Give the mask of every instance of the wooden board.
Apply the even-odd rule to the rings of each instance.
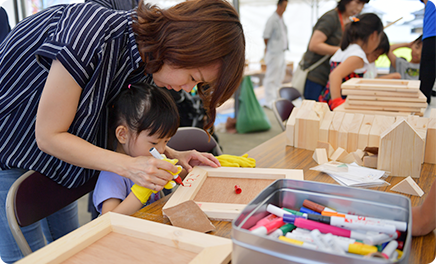
[[[396,176],[405,177],[410,176],[415,178],[419,178],[421,171],[421,165],[423,161],[422,153],[424,146],[424,140],[413,128],[406,120],[399,120],[393,124],[393,125],[380,135],[380,144],[378,154],[377,169],[391,172],[391,176]]]
[[[324,117],[324,118],[321,122],[319,134],[319,141],[328,142],[329,142],[328,139],[329,129],[334,116],[334,112],[327,112]]]
[[[299,170],[274,169],[256,168],[237,168],[225,167],[213,168],[204,166],[195,167],[186,177],[183,182],[185,186],[179,186],[163,208],[164,209],[172,207],[188,200],[194,200],[206,214],[209,218],[223,220],[233,220],[245,207],[248,203],[268,185],[277,179],[287,179],[304,180],[303,171]],[[234,186],[237,182],[241,187],[242,193],[238,195],[234,194]],[[206,181],[210,177],[210,181]]]
[[[304,100],[301,107],[296,116],[296,122],[294,134],[294,147],[301,148],[311,150],[315,150],[319,135],[319,131],[322,119],[324,118],[325,113],[330,112],[327,103],[321,103],[309,100]]]
[[[354,119],[354,114],[350,113],[346,113],[343,119],[340,127],[338,131],[338,147],[340,147],[346,150],[348,149],[348,135],[350,127]]]
[[[419,90],[419,97],[408,97],[388,96],[374,96],[370,95],[366,96],[362,95],[348,95],[347,98],[352,101],[357,100],[373,101],[382,102],[392,102],[392,101],[396,102],[409,103],[409,102],[416,103],[423,103],[427,104],[426,97]]]
[[[433,108],[431,111],[428,126],[426,138],[426,145],[425,149],[424,162],[432,164],[436,164],[436,108]]]
[[[427,106],[426,100],[425,102],[403,102],[395,100],[391,101],[374,100],[354,99],[347,97],[348,104],[351,106],[370,106],[374,108],[377,107],[392,107],[405,108],[403,107],[412,108],[426,108]]]
[[[210,235],[132,217],[115,213],[109,212],[55,241],[17,262],[18,264],[33,263],[130,263],[213,263],[220,264],[229,262],[231,258],[232,244],[230,239]]]
[[[296,116],[298,112],[299,108],[294,107],[287,121],[286,125],[286,129],[285,131],[287,139],[286,144],[289,146],[294,146],[294,134],[295,128]]]
[[[362,122],[359,132],[358,137],[358,148],[361,149],[365,149],[368,145],[369,132],[370,132],[375,116],[373,115],[365,115]]]
[[[401,115],[402,116],[406,116],[414,114],[421,116],[423,116],[425,111],[426,110],[421,110],[421,112],[417,113],[409,111],[386,111],[378,110],[358,109],[350,109],[345,107],[348,107],[347,101],[341,105],[337,107],[332,111],[335,112],[357,113],[368,115],[384,115],[397,116]]]
[[[357,78],[353,78],[341,84],[341,88],[346,89],[374,90],[385,91],[411,92],[416,93],[420,85],[420,81],[410,80],[404,80],[382,79],[369,79]]]
[[[334,149],[337,149],[338,147],[338,140],[339,134],[338,132],[342,123],[342,121],[345,115],[345,113],[341,112],[335,112],[335,114],[332,120],[329,130],[328,142],[332,145]]]
[[[348,132],[347,152],[353,152],[357,150],[358,148],[358,137],[360,129],[361,126],[364,118],[364,114],[354,114],[354,117],[350,125]]]
[[[341,91],[342,95],[347,95],[347,97],[352,96],[364,96],[369,98],[370,97],[394,97],[396,98],[405,97],[409,99],[415,98],[414,99],[420,98],[422,94],[422,92],[418,91],[414,93],[412,92],[401,92],[381,91],[376,89],[374,90],[366,90],[346,89],[342,88]]]

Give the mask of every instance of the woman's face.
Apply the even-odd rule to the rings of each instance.
[[[219,65],[218,63],[203,67],[190,69],[182,68],[177,68],[168,64],[164,63],[161,69],[157,72],[153,74],[153,79],[156,85],[160,87],[164,87],[170,90],[172,89],[176,91],[184,90],[189,92],[193,89],[195,85],[206,82],[207,83],[213,82],[217,78],[219,69]]]
[[[347,16],[355,16],[359,14],[363,8],[365,4],[365,3],[358,0],[353,0],[351,1],[345,5],[345,12]]]

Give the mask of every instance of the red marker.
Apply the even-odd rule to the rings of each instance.
[[[235,187],[235,192],[236,194],[240,194],[242,191],[242,190],[239,185],[235,185],[234,189]]]
[[[154,148],[151,148],[149,152],[151,153],[153,157],[157,159],[162,160],[164,159],[160,153],[153,147]],[[183,183],[182,180],[179,175],[174,175],[174,180],[179,184],[183,186],[185,185]]]
[[[261,235],[266,235],[274,231],[284,225],[286,224],[283,222],[283,218],[279,217],[269,222],[264,225],[257,228],[251,231],[251,233]]]

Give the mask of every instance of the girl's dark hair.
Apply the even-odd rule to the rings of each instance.
[[[216,80],[210,83],[199,83],[198,89],[209,118],[205,125],[205,129],[210,128],[215,120],[216,108],[232,96],[242,80],[245,57],[245,40],[238,14],[234,8],[225,0],[193,0],[180,3],[168,9],[162,9],[156,6],[140,2],[137,9],[137,17],[134,17],[133,29],[136,34],[136,40],[140,53],[145,64],[145,74],[151,74],[159,71],[164,63],[180,68],[199,68],[219,63],[220,67]],[[203,89],[206,84],[211,89]]]
[[[383,30],[383,25],[381,20],[376,14],[372,13],[366,13],[358,16],[352,22],[347,24],[344,31],[342,38],[341,45],[341,49],[344,50],[351,44],[357,42],[355,41],[361,40],[366,43],[371,34],[376,31],[379,35]]]
[[[382,51],[382,54],[387,54],[389,52],[390,48],[389,40],[385,32],[384,31],[381,33],[380,42],[376,50],[378,50]]]
[[[420,45],[422,42],[422,36],[421,34],[418,38],[413,41],[414,44],[416,44]]]
[[[176,104],[167,90],[149,84],[141,83],[137,84],[126,85],[116,98],[110,112],[110,121],[109,123],[110,129],[114,134],[116,128],[120,125],[125,125],[138,135],[142,131],[147,130],[149,137],[157,133],[159,138],[172,137],[176,132],[179,126],[179,115]]]
[[[344,12],[346,9],[346,5],[350,2],[354,0],[340,0],[337,5],[337,7],[340,12]],[[370,0],[359,0],[360,2],[365,3],[369,3]]]

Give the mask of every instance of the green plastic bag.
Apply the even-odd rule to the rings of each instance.
[[[241,88],[238,100],[239,100],[239,106],[236,123],[236,129],[238,133],[245,133],[252,132],[269,130],[271,126],[270,122],[264,111],[256,98],[250,76],[246,76],[242,81]]]

